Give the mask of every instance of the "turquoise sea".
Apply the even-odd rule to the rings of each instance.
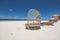
[[[0,19],[0,21],[26,21],[28,19]],[[51,20],[49,19],[40,19],[43,20]]]
[[[28,19],[0,19],[0,21],[26,21]]]

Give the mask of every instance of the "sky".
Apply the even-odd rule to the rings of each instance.
[[[28,11],[31,9],[36,9],[40,12],[41,18],[42,19],[50,19],[53,14],[60,14],[60,0],[0,0],[0,19],[27,19]]]

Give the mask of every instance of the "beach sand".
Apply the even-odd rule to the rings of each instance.
[[[54,23],[54,26],[50,26],[44,25],[46,26],[41,26],[41,29],[37,30],[29,30],[25,29],[25,23],[28,21],[0,21],[0,40],[60,40],[60,21],[59,21],[56,23]]]

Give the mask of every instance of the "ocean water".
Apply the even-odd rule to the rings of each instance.
[[[0,19],[0,21],[26,21],[28,19]],[[40,19],[43,20],[51,20],[49,19]]]
[[[26,21],[28,19],[0,19],[0,21]]]

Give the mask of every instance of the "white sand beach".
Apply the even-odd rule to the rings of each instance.
[[[25,29],[25,23],[28,21],[0,21],[0,40],[60,40],[60,21],[59,21],[56,23],[54,23],[54,26],[50,26],[44,25],[46,26],[41,26],[41,29],[37,30],[29,30]]]

